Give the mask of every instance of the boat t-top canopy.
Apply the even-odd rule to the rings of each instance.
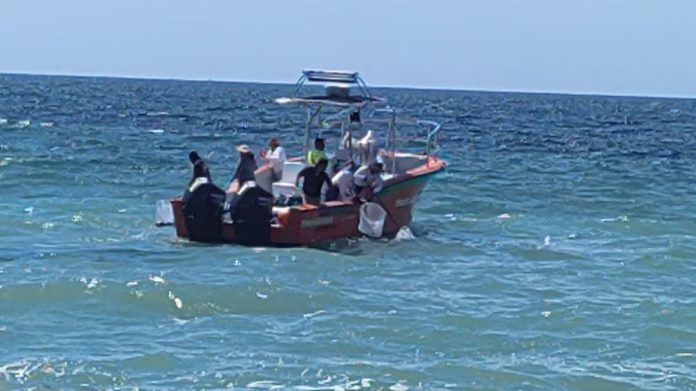
[[[388,107],[379,109],[363,111],[369,103],[383,103],[387,100],[373,96],[358,72],[319,70],[304,70],[298,80],[292,93],[289,97],[275,99],[278,104],[297,104],[303,106],[306,112],[304,149],[305,153],[311,150],[312,130],[314,126],[319,137],[326,131],[340,124],[341,132],[340,140],[346,140],[349,155],[353,157],[353,135],[357,132],[362,132],[364,122],[387,125],[387,135],[386,150],[396,154],[396,148],[398,125],[404,124],[408,126],[424,126],[429,129],[426,144],[426,155],[436,153],[437,134],[440,130],[440,124],[432,122],[415,120],[408,123],[396,120],[396,109]],[[303,88],[309,84],[319,84],[324,86],[324,95],[302,95]],[[386,121],[371,117],[379,113],[387,113]],[[331,105],[333,109],[323,112],[326,107]]]
[[[296,83],[295,87],[291,96],[276,99],[275,101],[280,104],[322,104],[338,106],[363,106],[371,102],[383,102],[384,100],[372,95],[358,72],[327,70],[304,70]],[[303,88],[309,83],[318,83],[326,85],[326,93],[323,95],[317,95],[305,96],[301,95]],[[351,87],[356,87],[360,91],[360,95],[351,95]]]
[[[342,83],[357,84],[361,79],[358,72],[342,71],[318,70],[304,70],[302,77],[309,81],[314,82],[337,82]]]

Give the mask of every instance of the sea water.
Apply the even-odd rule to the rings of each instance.
[[[21,76],[0,76],[0,389],[210,389],[383,390],[486,389],[610,390],[627,389],[680,390],[696,388],[696,100],[385,89],[374,90],[408,115],[445,122],[439,155],[450,163],[445,173],[433,178],[419,200],[413,225],[392,241],[362,240],[338,251],[251,248],[195,244],[176,240],[173,229],[154,227],[156,201],[181,194],[190,175],[186,154],[194,148],[209,162],[214,180],[225,186],[235,166],[234,145],[244,142],[256,150],[277,136],[292,156],[301,153],[303,112],[275,105],[272,99],[290,92],[288,85]]]

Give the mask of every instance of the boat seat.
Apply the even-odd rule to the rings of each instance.
[[[306,165],[302,162],[294,162],[286,161],[283,165],[283,170],[281,180],[272,184],[272,193],[276,198],[283,195],[288,197],[297,194],[295,183],[298,174]]]

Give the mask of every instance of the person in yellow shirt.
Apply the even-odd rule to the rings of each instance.
[[[325,148],[325,144],[324,139],[320,138],[316,138],[314,142],[314,149],[310,150],[307,155],[307,164],[312,166],[317,164],[321,159],[328,159],[324,150]]]

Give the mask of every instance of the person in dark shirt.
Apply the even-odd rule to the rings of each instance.
[[[310,205],[320,205],[321,189],[325,182],[328,186],[332,186],[329,176],[325,172],[329,162],[325,159],[320,159],[315,166],[308,166],[299,172],[296,181],[296,187],[299,183],[300,178],[304,178],[302,189],[304,203]]]

